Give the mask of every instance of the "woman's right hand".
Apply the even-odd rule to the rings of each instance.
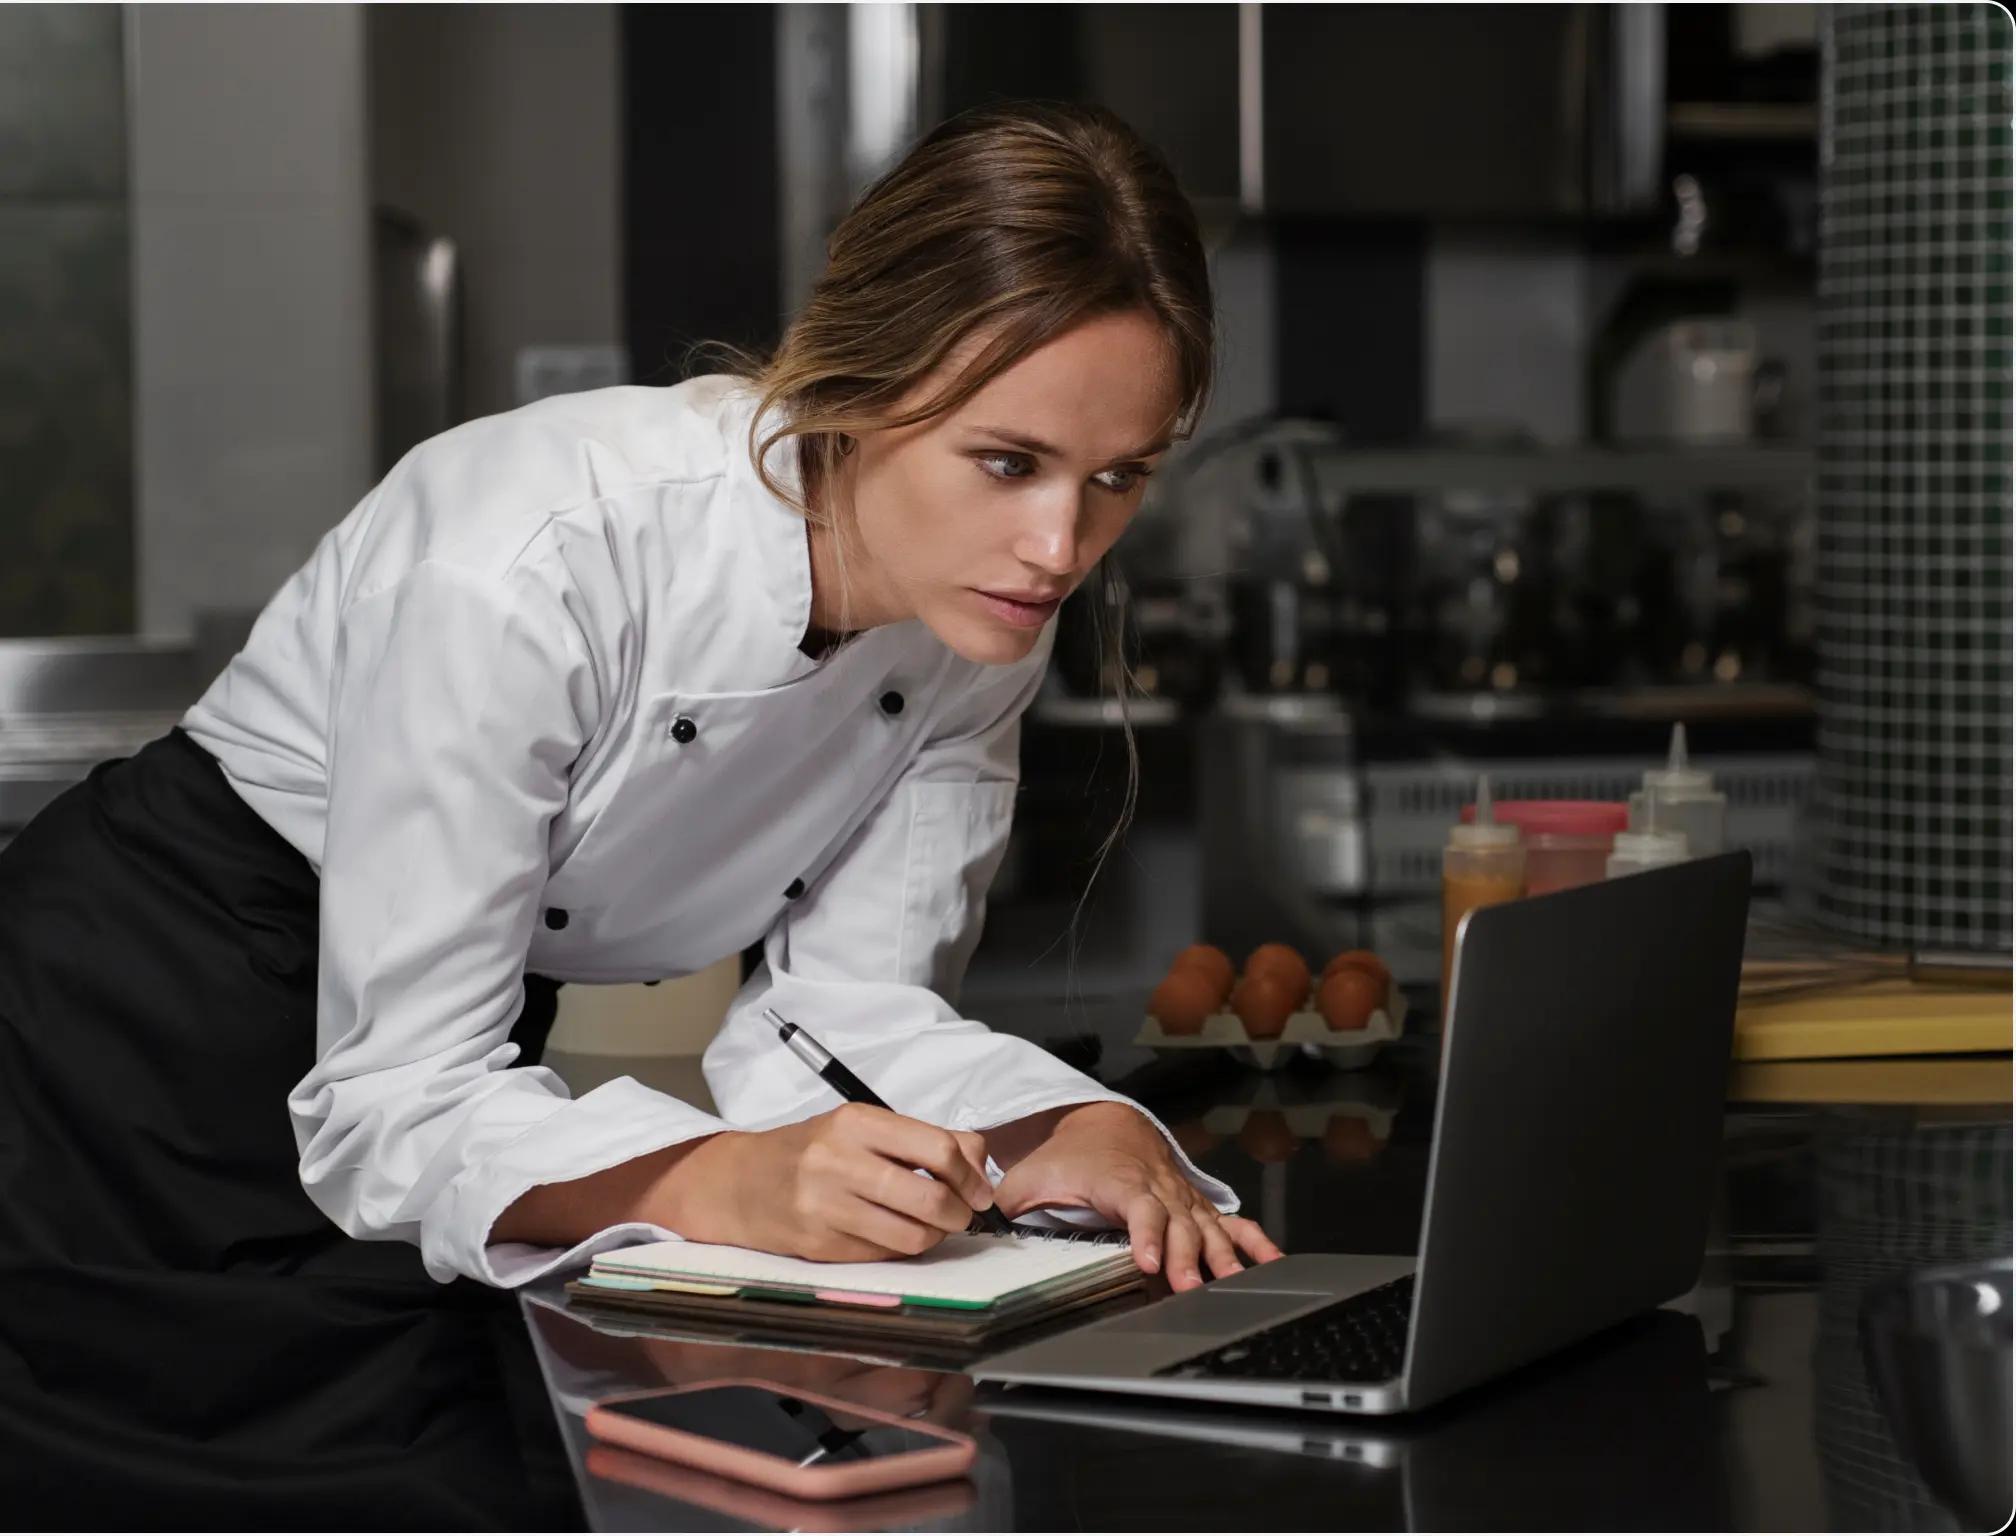
[[[761,1132],[721,1132],[711,1137],[672,1171],[679,1184],[676,1219],[655,1218],[692,1240],[719,1242],[829,1262],[877,1260],[923,1253],[947,1236],[967,1230],[974,1213],[995,1203],[985,1168],[987,1145],[980,1133],[950,1131],[876,1107],[849,1103],[817,1116]]]

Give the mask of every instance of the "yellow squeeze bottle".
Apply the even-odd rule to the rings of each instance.
[[[1525,849],[1518,827],[1494,821],[1488,778],[1480,775],[1474,822],[1451,825],[1443,856],[1443,953],[1441,996],[1446,1018],[1457,929],[1462,917],[1474,908],[1520,898],[1524,891]]]

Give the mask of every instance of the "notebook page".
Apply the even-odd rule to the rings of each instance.
[[[806,1288],[917,1296],[972,1303],[990,1303],[1029,1287],[1044,1284],[1127,1257],[1127,1250],[1098,1245],[986,1234],[961,1234],[948,1237],[922,1255],[898,1260],[849,1263],[820,1262],[731,1246],[679,1241],[659,1242],[604,1251],[593,1260],[596,1271],[651,1277],[682,1277]]]

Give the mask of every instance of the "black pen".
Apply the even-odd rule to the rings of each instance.
[[[800,1027],[786,1020],[772,1008],[766,1008],[763,1016],[777,1027],[780,1038],[787,1048],[848,1101],[886,1109],[892,1108],[856,1075]],[[1003,1216],[996,1205],[974,1214],[966,1231],[974,1234],[1021,1235],[1018,1229]]]

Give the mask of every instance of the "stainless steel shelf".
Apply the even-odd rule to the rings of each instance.
[[[1727,102],[1675,102],[1667,109],[1667,132],[1675,138],[1729,140],[1811,141],[1817,145],[1819,130],[1819,109],[1814,103]]]
[[[1582,447],[1550,450],[1441,449],[1373,451],[1314,445],[1307,450],[1325,490],[1370,491],[1488,490],[1545,492],[1776,487],[1799,488],[1808,484],[1815,468],[1812,448],[1799,444],[1751,444],[1725,446]]]

